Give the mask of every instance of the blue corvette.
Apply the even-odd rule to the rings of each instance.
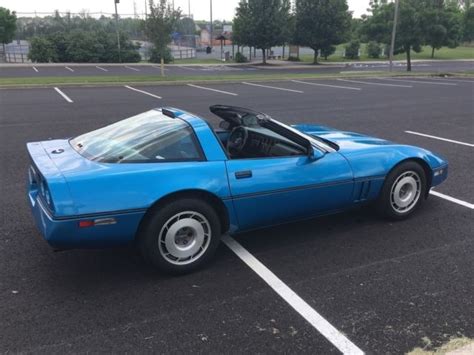
[[[385,140],[315,125],[285,125],[264,114],[248,109],[214,104],[209,110],[221,119],[219,130],[213,130],[205,120],[176,108],[162,108],[149,111],[74,138],[27,143],[30,158],[28,195],[36,223],[49,244],[55,249],[96,248],[136,242],[146,261],[167,272],[188,272],[200,266],[212,257],[223,233],[234,233],[335,212],[373,201],[384,216],[399,220],[408,217],[419,208],[428,195],[430,189],[447,179],[448,163],[440,157],[421,148],[393,143]]]

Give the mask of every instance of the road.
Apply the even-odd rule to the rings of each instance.
[[[271,66],[263,67],[259,65],[184,65],[179,64],[166,66],[165,74],[170,77],[175,76],[238,75],[272,74],[319,73],[330,74],[355,71],[388,71],[388,63],[372,63],[368,64],[352,63],[345,64],[325,64],[317,66],[297,64],[293,65],[289,68],[283,68],[279,66]],[[128,76],[151,75],[160,75],[160,65],[142,65],[138,64],[120,65],[109,65],[105,64],[91,65],[80,65],[68,64],[41,66],[32,64],[27,66],[11,67],[0,66],[0,77],[47,77],[108,76]],[[413,62],[413,72],[436,72],[440,73],[474,71],[474,61],[428,61],[426,62]],[[401,63],[395,63],[394,70],[401,72],[406,72],[406,65]]]
[[[403,354],[429,339],[436,346],[454,336],[474,337],[474,265],[473,214],[474,192],[472,181],[474,130],[473,107],[474,79],[374,79],[262,82],[257,86],[240,83],[193,86],[136,86],[141,92],[122,87],[58,87],[69,101],[52,88],[0,90],[0,174],[2,187],[0,241],[0,352],[62,353],[67,352],[256,353],[337,353],[336,348],[228,248],[221,244],[214,262],[201,271],[181,277],[169,277],[149,269],[133,249],[52,252],[37,232],[28,208],[25,189],[28,164],[25,142],[73,136],[158,106],[172,105],[206,117],[213,125],[218,122],[208,111],[208,105],[219,103],[246,106],[263,111],[287,123],[305,122],[316,123],[377,136],[407,144],[419,145],[445,156],[450,161],[450,178],[435,191],[462,201],[465,205],[435,196],[430,197],[422,210],[409,220],[395,223],[379,219],[370,208],[233,236],[237,241],[315,310],[366,353]],[[405,131],[416,132],[438,138],[410,134]]]

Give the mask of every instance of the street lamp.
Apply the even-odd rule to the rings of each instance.
[[[399,0],[395,0],[395,4],[394,21],[392,30],[391,43],[389,57],[389,71],[392,72],[393,68],[393,64],[394,50],[396,35],[396,31],[398,19],[399,5]]]
[[[115,16],[116,28],[117,42],[118,52],[119,62],[122,62],[121,57],[120,38],[118,22],[117,4],[121,1],[119,0],[114,0],[115,10]]]
[[[212,0],[210,0],[210,46],[212,51],[213,32],[213,25],[212,8]]]

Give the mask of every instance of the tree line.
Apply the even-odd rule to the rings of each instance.
[[[308,47],[314,50],[314,64],[321,57],[326,58],[335,52],[336,45],[346,43],[345,56],[353,59],[358,57],[360,43],[366,43],[369,56],[376,58],[380,56],[383,48],[388,52],[393,23],[395,4],[386,0],[371,0],[368,14],[359,19],[352,18],[352,14],[348,9],[347,0],[296,0],[292,2],[288,0],[240,0],[233,22],[233,42],[239,46],[261,49],[264,63],[271,47],[291,44]],[[102,16],[96,20],[85,13],[78,15],[62,15],[57,12],[52,16],[41,18],[17,18],[14,12],[0,7],[0,41],[7,44],[15,37],[31,40],[30,58],[34,61],[103,62],[114,62],[119,60],[115,31],[115,18]],[[395,54],[405,53],[410,71],[412,51],[419,52],[424,45],[431,46],[433,58],[436,50],[442,47],[455,47],[464,42],[472,42],[474,38],[474,7],[470,0],[400,0],[400,9],[395,46]],[[180,9],[174,10],[167,0],[150,0],[147,20],[118,18],[122,61],[139,61],[138,46],[129,38],[147,40],[154,44],[150,61],[160,62],[162,57],[166,63],[172,59],[168,46],[172,42],[172,33],[179,32],[186,35],[197,34],[194,20],[182,16]],[[239,52],[235,58],[242,62],[247,59]]]
[[[295,0],[293,7],[288,0],[241,0],[237,8],[234,20],[233,39],[236,44],[261,49],[265,64],[267,51],[272,47],[290,44],[308,47],[314,50],[314,61],[316,65],[320,56],[326,57],[334,53],[336,45],[349,42],[346,48],[346,56],[350,58],[358,57],[360,42],[368,42],[368,51],[370,56],[377,57],[381,54],[381,47],[389,46],[393,25],[395,4],[386,0],[372,0],[367,14],[360,19],[353,19],[346,0]],[[432,46],[432,57],[436,50],[444,46],[454,48],[464,41],[471,42],[474,38],[474,8],[469,0],[400,0],[399,8],[400,12],[397,24],[397,34],[394,51],[395,54],[406,53],[407,67],[411,71],[411,53],[421,51],[423,45]]]

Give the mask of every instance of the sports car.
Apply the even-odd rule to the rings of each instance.
[[[26,143],[30,158],[28,196],[35,221],[46,241],[55,249],[96,248],[135,243],[148,263],[167,272],[182,273],[196,269],[209,261],[215,252],[222,234],[231,234],[341,211],[364,204],[375,204],[378,212],[391,219],[400,220],[411,216],[425,201],[431,188],[447,179],[448,165],[446,160],[422,148],[394,143],[386,140],[316,125],[302,124],[286,125],[265,114],[249,109],[215,104],[209,110],[220,118],[219,129],[214,129],[202,118],[179,109],[168,107],[154,109],[73,138]]]

